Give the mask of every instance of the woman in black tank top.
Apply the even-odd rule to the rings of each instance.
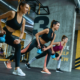
[[[19,3],[18,10],[17,12],[13,11],[9,11],[4,14],[0,15],[0,29],[2,33],[6,33],[6,38],[5,36],[6,42],[6,43],[14,47],[15,49],[14,60],[15,58],[15,68],[13,72],[14,75],[25,76],[25,74],[19,67],[20,63],[21,51],[20,53],[21,49],[21,45],[20,42],[23,36],[25,27],[25,19],[23,19],[23,15],[27,13],[29,9],[29,5],[25,3],[27,2],[23,1]],[[22,29],[19,39],[16,39],[12,37],[12,32],[16,31],[14,30],[19,30],[22,26]],[[7,18],[6,25],[7,26],[2,29],[1,24],[1,19],[4,19],[2,18]],[[6,62],[4,62],[7,68],[7,66],[10,68],[12,67],[9,67],[9,65],[8,66]],[[10,58],[11,61],[13,58]],[[9,64],[9,60],[8,63]]]
[[[35,47],[41,48],[41,49],[43,52],[29,61],[29,62],[24,65],[27,66],[28,69],[30,69],[30,65],[33,61],[42,57],[46,56],[46,54],[48,54],[47,65],[50,59],[51,54],[54,54],[53,48],[52,51],[49,49],[52,45],[54,41],[56,34],[54,34],[55,31],[59,29],[60,23],[57,21],[53,20],[51,23],[51,27],[49,29],[45,29],[42,31],[37,33],[36,35],[36,39],[32,40],[32,41],[29,45],[29,46],[22,50],[21,49],[21,53],[25,53],[26,51],[26,53],[30,51]],[[47,44],[50,40],[51,42],[49,46],[47,46],[49,47],[45,46],[45,44],[42,44],[39,39],[39,36],[42,35],[41,39],[42,38]],[[48,48],[45,48],[43,47],[47,47]],[[49,30],[49,31],[48,32],[48,30]],[[45,37],[44,38],[44,36],[45,36]],[[49,72],[49,74],[50,74],[50,73]]]
[[[52,53],[55,53],[53,51],[49,50],[49,47],[51,47],[53,42],[54,42],[54,39],[55,39],[55,34],[54,33],[55,30],[58,30],[60,25],[60,23],[57,21],[54,20],[51,22],[51,27],[43,30],[44,30],[37,33],[36,35],[36,39],[33,39],[32,42],[28,46],[21,50],[22,55],[24,53],[30,52],[35,46],[36,48],[41,48],[42,49],[43,48],[43,53],[42,53],[31,60],[29,61],[30,62],[25,64],[29,70],[30,69],[30,65],[29,65],[32,61],[34,61],[35,59],[38,59],[40,58],[47,55],[46,54],[48,54],[48,59],[47,59],[47,62],[49,62],[50,56]],[[50,45],[48,47],[41,43],[41,41],[39,40],[39,36],[42,35],[42,37],[41,38],[47,43],[47,42],[51,41]],[[47,47],[46,50],[44,50],[44,47]],[[43,38],[44,36],[47,36],[45,38]],[[13,56],[13,59],[14,59],[14,56]],[[48,39],[47,41],[46,39]],[[45,38],[47,38],[45,39]],[[48,49],[48,50],[47,50]]]

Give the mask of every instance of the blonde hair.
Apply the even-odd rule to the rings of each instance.
[[[25,6],[23,5],[27,4],[24,0],[20,2],[19,3],[17,8],[17,12],[18,11],[22,10],[20,8],[20,6]],[[28,3],[28,5],[29,5],[29,4]]]

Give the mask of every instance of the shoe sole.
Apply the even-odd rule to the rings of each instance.
[[[27,75],[22,75],[16,74],[14,71],[12,74],[20,76],[25,76]]]
[[[49,74],[49,73],[41,71],[41,73],[44,73]]]
[[[60,71],[59,71],[55,71],[57,72],[64,73]]]
[[[25,63],[25,67],[26,65],[27,69],[31,69],[32,68],[28,68],[28,67]]]
[[[6,63],[5,61],[4,64],[7,69]]]
[[[8,69],[12,69],[13,68],[9,68],[6,66],[6,62],[4,62],[5,67]]]

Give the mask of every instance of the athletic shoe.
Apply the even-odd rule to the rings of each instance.
[[[30,64],[25,63],[27,64],[24,65],[28,68],[26,69],[31,69]]]
[[[60,72],[63,73],[63,71],[59,69],[56,69],[56,72]]]
[[[45,69],[40,72],[43,73],[51,74],[51,73],[46,67]]]
[[[5,68],[12,69],[11,64],[11,62],[4,61],[4,65],[7,67]]]
[[[19,68],[18,67],[16,71],[15,68],[12,74],[20,76],[26,76],[26,74]]]

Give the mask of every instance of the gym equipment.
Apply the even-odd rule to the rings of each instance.
[[[42,52],[41,49],[38,49],[37,52],[39,54],[43,53]]]
[[[55,59],[55,54],[53,55],[51,55],[52,60],[54,57]]]
[[[5,39],[6,35],[2,33],[0,33],[0,43],[4,43],[6,40]]]

